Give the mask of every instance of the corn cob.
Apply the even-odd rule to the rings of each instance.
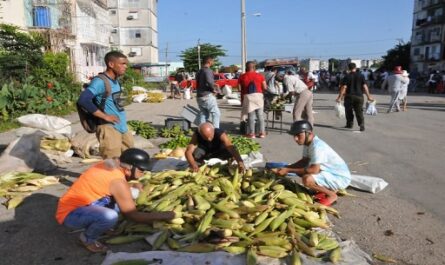
[[[271,257],[274,258],[281,258],[287,256],[287,250],[283,248],[275,246],[259,246],[258,249],[258,254]]]
[[[282,213],[271,222],[270,227],[272,231],[274,231],[288,218],[292,215],[294,210],[294,206],[288,210]]]
[[[224,247],[223,250],[230,253],[235,255],[242,254],[246,252],[246,248],[245,247],[235,246],[226,246],[228,247]]]
[[[256,230],[249,235],[252,236],[265,230],[275,218],[276,217],[271,217],[267,219],[266,219],[258,225],[255,229]]]
[[[215,251],[216,247],[215,246],[211,244],[201,243],[198,243],[194,244],[179,248],[178,251],[182,252],[199,253],[206,253]]]
[[[341,258],[341,249],[342,248],[338,247],[331,251],[331,252],[329,256],[330,261],[335,264],[339,262]]]
[[[317,244],[316,249],[323,250],[331,250],[337,248],[339,246],[337,241],[333,239],[329,238],[325,238],[325,239],[321,241]]]
[[[317,246],[319,242],[318,235],[315,231],[312,231],[310,234],[309,240],[309,244],[308,245],[312,247],[316,247]]]
[[[107,240],[106,243],[111,244],[124,244],[133,242],[141,240],[145,237],[144,236],[138,235],[129,235],[127,236],[118,236]]]
[[[298,250],[294,249],[291,254],[290,259],[290,265],[301,265],[302,263],[301,264],[300,252]]]
[[[167,239],[167,245],[168,245],[170,249],[175,250],[179,249],[180,247],[181,249],[181,246],[178,241],[174,240],[174,239],[170,237],[168,238]]]
[[[195,207],[200,210],[207,210],[211,208],[211,206],[209,202],[202,197],[198,195],[193,195],[193,198],[195,203]]]
[[[257,256],[253,248],[249,248],[247,252],[246,259],[246,265],[257,265],[258,263]]]
[[[255,220],[255,221],[254,225],[256,226],[263,222],[268,216],[269,214],[269,212],[264,212],[262,213],[258,216],[257,217]]]
[[[165,230],[161,232],[154,242],[152,248],[153,246],[153,250],[156,250],[160,248],[166,241],[169,237],[169,233],[170,234],[168,230]]]
[[[210,209],[205,215],[199,225],[196,232],[196,236],[199,237],[202,235],[209,226],[211,224],[214,213],[215,215],[215,211],[214,209]]]

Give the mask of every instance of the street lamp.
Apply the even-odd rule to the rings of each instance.
[[[198,39],[197,52],[198,50],[198,67],[199,71],[201,68],[201,64],[200,51],[200,47],[201,49],[200,44],[200,39]]]
[[[241,49],[241,55],[242,59],[241,64],[241,68],[243,73],[246,71],[245,67],[247,59],[247,53],[246,34],[246,19],[245,4],[245,0],[241,0],[241,38],[242,42]],[[251,15],[258,17],[262,14],[258,12]]]
[[[241,48],[241,55],[242,59],[241,64],[241,68],[243,73],[246,71],[245,66],[247,58],[246,43],[246,23],[245,4],[245,0],[241,0],[241,37],[242,41]]]

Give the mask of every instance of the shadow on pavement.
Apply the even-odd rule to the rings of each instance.
[[[49,194],[39,193],[35,193],[25,199],[19,207],[13,210],[0,209],[1,214],[0,223],[0,246],[1,264],[99,264],[104,258],[99,254],[91,254],[76,244],[78,234],[68,234],[68,230],[58,224],[54,218],[58,201],[57,197]]]

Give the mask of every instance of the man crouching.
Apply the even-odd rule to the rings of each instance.
[[[279,169],[273,169],[273,172],[284,177],[289,173],[295,173],[302,178],[303,185],[312,190],[318,192],[315,196],[319,203],[329,206],[337,200],[336,190],[344,189],[351,183],[351,175],[348,167],[344,160],[326,143],[313,133],[313,129],[310,123],[304,119],[293,123],[289,132],[294,138],[295,142],[299,145],[304,145],[303,154],[303,158],[295,163]]]

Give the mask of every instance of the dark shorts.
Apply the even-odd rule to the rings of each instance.
[[[215,151],[209,152],[199,147],[198,148],[197,147],[193,153],[193,156],[196,161],[200,163],[204,162],[204,160],[208,160],[212,158],[218,158],[222,160],[226,160],[232,157],[232,156],[228,150],[224,148]]]

